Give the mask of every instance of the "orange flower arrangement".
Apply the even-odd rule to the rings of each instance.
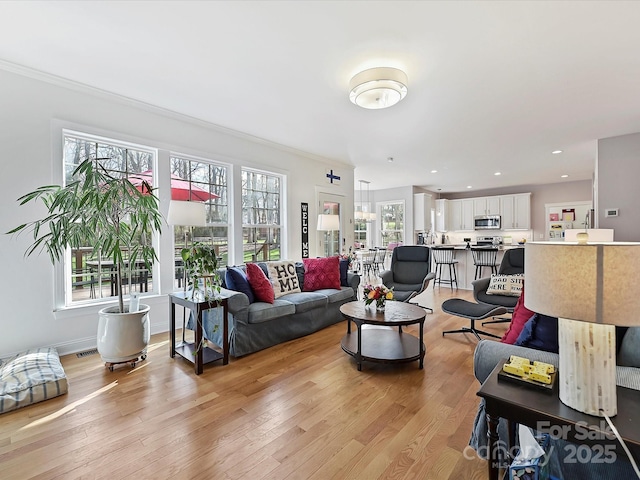
[[[393,288],[389,288],[384,285],[366,285],[363,287],[364,297],[364,301],[366,305],[368,305],[375,301],[376,303],[376,308],[384,308],[386,300],[391,300],[394,298],[393,293]]]

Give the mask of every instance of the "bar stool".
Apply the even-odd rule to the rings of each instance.
[[[458,289],[457,280],[457,267],[458,261],[455,257],[455,252],[453,247],[433,247],[432,252],[435,264],[435,271],[436,277],[434,283],[440,285],[443,283],[450,285],[452,290],[455,282],[455,288]],[[444,265],[448,266],[449,274],[449,279],[442,279],[442,270]]]
[[[482,277],[482,268],[490,268],[492,274],[497,274],[497,258],[498,248],[482,248],[472,247],[471,250],[475,267],[475,272],[474,281]]]

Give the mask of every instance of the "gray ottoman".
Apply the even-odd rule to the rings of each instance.
[[[496,338],[501,338],[500,336],[477,329],[475,326],[475,321],[507,313],[507,309],[505,307],[482,304],[470,302],[462,299],[450,299],[443,302],[441,307],[444,312],[453,315],[469,319],[471,323],[470,327],[463,327],[458,330],[443,331],[442,335],[450,333],[472,333],[480,340],[480,334]]]

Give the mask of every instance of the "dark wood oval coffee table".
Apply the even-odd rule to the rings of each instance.
[[[347,319],[347,332],[341,342],[341,346],[344,351],[356,359],[359,372],[362,368],[362,362],[366,361],[382,363],[400,363],[418,360],[420,369],[422,369],[426,350],[423,340],[423,329],[426,313],[424,309],[412,304],[395,301],[387,301],[385,312],[376,312],[374,304],[367,306],[361,301],[353,301],[340,306],[340,311]],[[401,327],[419,323],[419,338],[403,332]],[[357,330],[356,336],[351,334],[351,321],[355,323]],[[364,325],[372,325],[372,328],[363,328]],[[375,327],[394,327],[389,329]]]

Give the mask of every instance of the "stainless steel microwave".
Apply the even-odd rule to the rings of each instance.
[[[486,215],[482,216],[474,216],[474,229],[477,230],[488,230],[486,229],[501,230],[501,216],[497,215]]]

